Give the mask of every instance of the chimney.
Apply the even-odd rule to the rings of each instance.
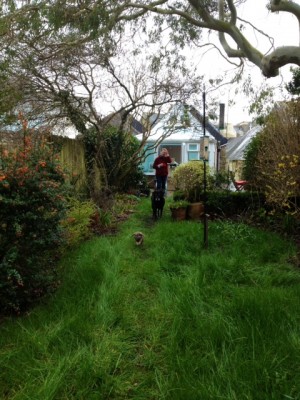
[[[219,122],[219,129],[221,130],[225,129],[225,105],[224,103],[220,103],[220,107]]]

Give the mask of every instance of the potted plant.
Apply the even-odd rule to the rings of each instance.
[[[187,218],[190,219],[199,219],[204,213],[204,203],[200,201],[196,202],[190,203],[188,207],[187,208]]]
[[[169,206],[171,211],[172,219],[177,220],[185,220],[186,218],[187,213],[187,209],[190,203],[188,201],[184,200],[179,200],[177,201],[172,201]]]
[[[204,166],[203,162],[195,161],[190,161],[177,167],[173,175],[174,183],[176,190],[184,194],[186,200],[187,200],[191,203],[187,209],[187,219],[199,219],[204,213],[204,205],[202,201],[203,196],[204,184]],[[207,184],[210,184],[211,176],[208,169],[208,175]]]

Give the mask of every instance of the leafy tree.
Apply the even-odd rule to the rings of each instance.
[[[108,186],[112,188],[116,188],[119,190],[126,190],[133,186],[137,187],[138,181],[142,179],[140,167],[140,160],[139,156],[140,146],[139,141],[133,136],[127,134],[115,127],[107,127],[105,130],[104,135],[106,143],[106,150],[104,156],[102,152],[103,159],[106,171],[107,171]],[[98,160],[97,156],[95,160]]]
[[[117,8],[118,12],[118,19],[133,20],[150,12],[161,17],[157,35],[161,34],[162,30],[167,26],[172,29],[171,37],[177,45],[182,46],[188,41],[193,41],[200,45],[201,41],[201,30],[204,29],[217,32],[219,36],[219,43],[229,59],[248,60],[258,67],[266,77],[277,76],[281,67],[290,63],[300,65],[300,46],[286,46],[275,48],[267,54],[258,50],[255,45],[252,45],[243,32],[243,25],[248,22],[240,19],[238,14],[239,6],[246,0],[188,0],[180,2],[174,2],[170,0],[165,0],[143,1],[141,0],[133,3],[124,3]],[[278,0],[270,0],[267,7],[272,13],[285,12],[295,16],[296,21],[300,21],[300,5],[294,1]],[[235,43],[236,47],[234,49],[226,38],[230,38]],[[161,23],[162,18],[166,21],[166,26]],[[258,30],[257,34],[265,34]],[[254,28],[254,24],[250,25]]]
[[[157,20],[156,29],[151,32],[151,39],[156,40],[161,37],[163,31],[167,27],[171,29],[170,39],[179,47],[183,47],[187,42],[193,42],[199,45],[203,45],[201,31],[206,30],[213,31],[218,33],[220,45],[229,59],[248,60],[260,68],[263,74],[267,77],[277,76],[281,67],[290,63],[300,65],[300,46],[286,46],[274,48],[267,54],[258,50],[247,38],[244,33],[244,24],[249,24],[258,34],[267,37],[266,33],[260,31],[250,22],[245,21],[239,17],[239,8],[247,0],[186,0],[181,2],[169,0],[141,0],[137,2],[126,2],[102,0],[75,0],[71,2],[56,0],[49,3],[40,0],[23,2],[10,0],[2,8],[2,15],[0,21],[0,34],[7,37],[10,44],[17,37],[27,36],[31,40],[40,36],[39,31],[45,31],[48,41],[55,31],[61,50],[99,38],[104,48],[114,51],[113,41],[110,34],[112,29],[116,32],[124,32],[127,22],[134,21],[134,31],[138,30],[141,25],[147,31],[145,23],[149,14],[153,14]],[[285,12],[295,16],[295,21],[300,21],[300,6],[296,1],[276,0],[269,0],[267,6],[271,13]],[[234,49],[230,44],[227,37],[236,44]],[[160,59],[160,53],[155,59]]]
[[[201,79],[184,68],[184,74],[175,69],[174,64],[179,64],[177,55],[170,55],[160,60],[159,69],[145,62],[141,44],[129,49],[125,47],[128,39],[121,25],[116,26],[113,15],[117,16],[117,10],[113,8],[114,2],[66,2],[57,1],[47,4],[37,1],[24,4],[11,2],[3,12],[0,24],[3,28],[3,34],[9,39],[1,44],[2,65],[11,85],[22,94],[21,98],[13,104],[17,109],[23,108],[29,120],[41,121],[48,126],[56,126],[59,120],[73,125],[82,136],[85,146],[89,188],[92,196],[96,195],[94,183],[94,163],[96,162],[102,173],[102,187],[107,188],[110,183],[111,172],[105,168],[105,160],[111,152],[106,146],[109,142],[104,133],[112,121],[118,120],[120,135],[131,136],[130,120],[134,117],[140,120],[142,115],[156,113],[166,104],[185,100],[198,91]],[[149,129],[144,134],[138,150],[119,170],[126,171],[128,162],[133,162],[133,166],[145,156],[144,145],[149,135]],[[108,118],[104,118],[105,110],[98,109],[101,103],[110,104],[115,110]],[[172,58],[172,67],[168,64]],[[8,35],[12,29],[13,35]]]
[[[286,86],[287,91],[291,94],[296,96],[300,96],[300,68],[297,68],[293,69],[292,67],[292,80]]]

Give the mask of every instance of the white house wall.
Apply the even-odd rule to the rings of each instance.
[[[181,160],[174,160],[180,163],[184,163],[188,162],[188,144],[199,144],[199,155],[201,156],[200,150],[202,141],[204,140],[204,132],[202,123],[188,111],[184,111],[185,109],[183,105],[176,105],[173,109],[158,122],[151,130],[150,135],[147,141],[148,144],[153,144],[159,141],[164,137],[161,143],[156,149],[156,155],[158,155],[160,148],[166,146],[181,146]],[[217,140],[206,128],[205,135],[208,139],[208,152],[209,158],[208,164],[211,169],[216,169],[217,165]],[[184,112],[188,113],[188,125],[184,126],[182,122]],[[149,174],[154,174],[155,170],[147,171],[148,166],[147,159],[145,163],[145,172]],[[138,140],[142,141],[143,137],[142,134],[136,136]],[[177,117],[177,122],[173,120],[171,125],[169,121]],[[169,151],[171,158],[172,156],[171,151]]]

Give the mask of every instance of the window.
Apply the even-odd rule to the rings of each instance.
[[[199,160],[199,153],[197,152],[188,152],[188,160],[191,161],[195,160]]]
[[[149,163],[148,166],[148,171],[152,172],[154,169],[153,168],[153,164],[154,162],[153,161]]]
[[[188,150],[191,151],[198,151],[199,149],[199,144],[188,144]]]
[[[190,161],[195,160],[199,160],[199,144],[188,144],[188,160]]]

